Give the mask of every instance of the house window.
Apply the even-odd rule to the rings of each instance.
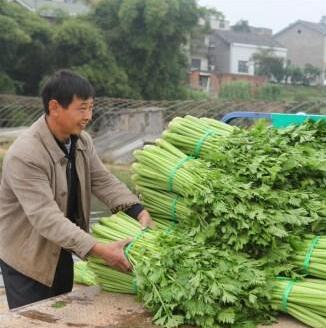
[[[192,69],[199,70],[201,69],[201,61],[202,60],[198,59],[193,58],[192,60],[191,67]]]
[[[244,61],[240,60],[239,62],[238,60],[238,72],[241,73],[248,73],[249,69],[248,65],[248,61]]]
[[[206,89],[208,88],[208,84],[209,78],[208,76],[200,76],[199,83],[202,89]]]

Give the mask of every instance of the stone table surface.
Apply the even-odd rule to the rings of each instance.
[[[3,289],[0,289],[0,327],[3,328],[49,328],[67,328],[71,327],[90,328],[156,328],[151,322],[152,316],[145,310],[141,304],[136,301],[134,296],[130,295],[114,294],[102,292],[99,287],[76,286],[71,293],[66,294],[53,298],[34,303],[9,312],[5,303],[5,297]],[[266,327],[275,328],[302,328],[308,327],[287,316],[280,316],[279,322]]]

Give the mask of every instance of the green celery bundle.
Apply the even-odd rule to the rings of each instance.
[[[164,140],[158,139],[155,145],[146,145],[143,150],[135,150],[134,155],[138,162],[131,165],[134,173],[133,178],[135,185],[148,188],[155,190],[159,190],[177,193],[183,196],[191,196],[197,193],[204,194],[209,198],[210,192],[210,171],[207,164],[204,161],[187,156],[182,152]]]
[[[189,205],[183,197],[177,194],[160,191],[153,190],[145,187],[137,186],[136,189],[141,196],[142,203],[149,212],[156,222],[164,222],[169,221],[181,223],[185,222],[189,224],[189,221],[198,216],[196,212],[190,209]]]
[[[159,231],[158,227],[154,230],[150,229],[142,229],[141,224],[137,221],[133,219],[123,212],[118,212],[118,213],[109,217],[104,217],[99,220],[99,223],[94,224],[92,227],[92,234],[99,242],[113,242],[131,238],[135,239],[126,247],[125,252],[126,256],[133,265],[137,262],[137,257],[142,256],[146,257],[145,251],[151,252],[158,252],[154,241]]]
[[[95,274],[88,265],[89,264],[85,261],[79,261],[74,263],[74,282],[80,284],[89,285],[87,286],[97,285],[96,276]]]
[[[136,283],[133,274],[129,273],[124,273],[111,268],[105,264],[102,260],[95,257],[90,257],[88,265],[91,270],[95,273],[97,282],[101,287],[104,290],[108,292],[127,294],[136,294]]]
[[[268,276],[257,262],[241,254],[230,251],[222,251],[217,246],[199,243],[188,237],[183,233],[183,229],[176,228],[172,234],[164,234],[156,241],[159,252],[148,254],[147,258],[139,258],[135,270],[138,294],[144,304],[154,315],[154,322],[165,327],[176,327],[182,324],[189,324],[207,328],[255,327],[259,323],[270,323],[274,314],[270,302],[270,287]]]
[[[221,138],[225,137],[231,134],[236,128],[224,123],[212,119],[204,118],[198,118],[188,115],[183,118],[179,117],[174,118],[169,124],[167,130],[163,133],[162,137],[167,141],[185,153],[196,158],[200,157],[205,159],[212,152],[214,152],[221,142]]]
[[[125,248],[125,255],[134,266],[137,262],[138,257],[142,257],[146,258],[146,252],[150,251],[155,253],[157,251],[154,241],[158,232],[163,229],[167,229],[170,225],[166,224],[156,224],[156,230],[147,229],[143,230],[139,222],[122,212],[118,212],[118,213],[109,217],[101,218],[98,223],[94,224],[92,227],[92,234],[96,240],[102,243],[108,243],[129,238],[134,238],[132,242]],[[131,294],[135,293],[135,279],[132,274],[120,272],[107,266],[103,260],[92,256],[88,258],[88,265],[95,274],[96,276],[96,280],[103,289],[109,292],[114,292]]]
[[[248,129],[236,129],[231,135],[224,139],[211,155],[210,164],[217,169],[222,170],[237,181],[250,184],[253,193],[266,197],[266,208],[269,204],[277,208],[296,208],[306,213],[307,217],[314,223],[310,225],[310,230],[320,233],[326,230],[326,201],[326,144],[325,140],[326,130],[326,121],[314,122],[307,122],[298,126],[294,125],[280,129],[260,124]]]
[[[280,278],[273,281],[272,298],[272,304],[275,310],[290,314],[293,317],[313,328],[322,328],[326,327],[326,283],[324,280],[312,279],[305,279],[301,281],[289,280],[289,279],[280,277]]]
[[[259,264],[243,255],[222,251],[213,245],[200,244],[185,235],[183,229],[178,229],[178,224],[175,229],[141,230],[140,224],[123,213],[119,213],[108,218],[101,219],[99,223],[93,226],[93,236],[101,242],[115,241],[134,236],[133,242],[126,247],[125,254],[134,266],[134,275],[118,272],[107,267],[102,260],[93,257],[89,257],[89,266],[96,274],[96,279],[103,289],[110,292],[135,293],[153,313],[155,322],[166,327],[175,327],[184,323],[195,324],[202,327],[212,328],[218,325],[223,328],[245,325],[250,326],[262,322],[269,322],[273,314],[268,302],[269,298],[268,286],[265,272],[261,270]]]
[[[303,240],[294,244],[295,253],[291,258],[291,262],[299,268],[304,274],[315,277],[325,279],[326,281],[326,236],[318,236],[306,235]]]

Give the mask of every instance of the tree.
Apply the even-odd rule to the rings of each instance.
[[[319,78],[321,74],[321,70],[317,67],[314,66],[310,64],[306,64],[303,71],[304,79],[303,77],[303,82],[305,85],[309,85],[314,82]]]
[[[208,8],[204,7],[199,7],[199,21],[197,25],[192,30],[188,37],[189,37],[188,43],[190,44],[190,51],[192,52],[207,46],[205,43],[205,39],[212,31],[211,23],[213,19],[223,21],[225,16],[220,12],[215,9]]]
[[[251,31],[250,28],[248,21],[242,19],[238,21],[232,28],[234,31],[238,32],[242,32],[249,33]]]
[[[37,93],[39,81],[42,77],[51,67],[51,63],[49,63],[49,49],[51,41],[51,29],[47,21],[40,18],[35,14],[27,11],[23,8],[15,4],[4,2],[0,8],[0,28],[2,32],[0,36],[0,45],[1,49],[0,56],[0,66],[6,75],[15,81],[15,85],[19,87],[18,92],[30,95]]]
[[[16,92],[16,88],[15,83],[6,73],[2,72],[0,72],[0,93],[10,94]]]
[[[115,59],[109,49],[101,30],[89,22],[82,19],[69,19],[55,29],[54,36],[54,48],[53,52],[55,60],[55,68],[69,68],[78,72],[90,80],[94,87],[98,96],[133,97],[138,97],[137,93],[133,92],[128,83],[128,79],[126,74],[122,69],[118,67]]]
[[[124,68],[127,74],[133,90],[144,98],[149,99],[167,99],[176,98],[180,96],[182,82],[186,80],[187,68],[187,60],[182,47],[187,41],[187,37],[196,26],[200,13],[195,0],[107,0],[101,2],[96,6],[91,19],[104,31],[111,50],[117,59],[118,65]]]
[[[284,63],[284,59],[275,55],[273,49],[262,49],[258,52],[252,55],[252,60],[254,61],[256,69],[256,74],[266,76],[270,79],[274,79],[278,82],[280,82],[284,79],[285,71]]]
[[[291,82],[291,84],[299,84],[303,82],[304,75],[303,71],[300,67],[292,65],[291,65],[289,69],[289,74]]]

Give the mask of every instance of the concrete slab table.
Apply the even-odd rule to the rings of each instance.
[[[136,301],[134,296],[130,295],[113,294],[100,291],[100,287],[85,287],[83,286],[67,294],[39,302],[28,305],[0,315],[0,328],[33,328],[37,327],[66,328],[72,327],[87,328],[152,328],[156,327],[151,322],[151,315]],[[279,322],[267,327],[276,328],[304,328],[306,326],[286,316],[281,316]]]

